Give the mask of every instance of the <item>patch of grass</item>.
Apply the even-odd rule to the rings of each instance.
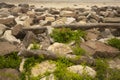
[[[120,39],[114,38],[108,40],[108,44],[113,47],[118,48],[120,51]]]
[[[83,50],[80,46],[76,46],[72,48],[74,54],[77,55],[85,55],[85,53],[86,53],[84,49]]]
[[[81,36],[82,37],[84,38],[86,34],[85,32],[80,30],[72,31],[71,29],[67,28],[63,28],[59,29],[54,29],[51,35],[52,38],[57,42],[63,43],[67,43],[73,41],[73,40],[78,41],[79,41]]]
[[[108,76],[107,74],[108,79],[106,80],[120,80],[120,70],[118,69],[109,69],[108,72]]]
[[[54,73],[56,80],[95,80],[90,77],[86,75],[82,75],[80,76],[79,74],[73,73],[67,70],[67,67],[74,65],[73,63],[72,63],[68,60],[64,58],[61,58],[56,61],[57,68]]]
[[[21,61],[22,60],[18,57],[16,52],[12,53],[6,56],[0,56],[0,69],[5,68],[13,68],[18,69]]]
[[[45,60],[43,56],[38,56],[40,57],[32,57],[27,59],[24,64],[24,71],[25,69],[24,73],[23,77],[22,75],[23,79],[27,77],[24,77],[25,74],[28,78],[28,80],[39,80],[38,77],[30,77],[31,73],[31,70],[34,65],[41,62]]]
[[[96,66],[95,67],[97,72],[97,76],[96,76],[98,80],[106,80],[106,76],[108,69],[109,66],[108,65],[106,61],[107,60],[101,59],[96,59]]]

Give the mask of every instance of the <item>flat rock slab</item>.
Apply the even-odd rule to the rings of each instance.
[[[82,48],[88,53],[94,57],[117,57],[115,56],[120,55],[120,51],[117,49],[107,45],[101,42],[97,41],[88,41],[86,42],[81,44],[81,48]]]
[[[17,47],[15,45],[11,44],[8,42],[0,42],[0,56],[3,56],[9,54],[13,52],[18,51]]]
[[[9,69],[6,68],[4,69],[0,69],[0,80],[19,80],[20,73],[16,70],[15,69],[7,68]]]

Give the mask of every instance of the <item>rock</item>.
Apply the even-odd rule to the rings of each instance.
[[[4,41],[2,42],[0,42],[0,56],[3,56],[11,53],[17,51],[19,51],[16,46],[8,42]]]
[[[9,9],[5,8],[1,8],[3,9],[0,9],[0,18],[7,17],[10,15]]]
[[[55,71],[56,67],[56,65],[55,64],[48,61],[44,61],[44,62],[39,63],[41,64],[37,64],[33,67],[32,67],[31,71],[31,75],[35,77],[40,76],[38,75],[43,75],[47,72],[50,72],[51,73]]]
[[[14,7],[9,10],[11,14],[12,15],[17,17],[21,12],[21,7]]]
[[[30,18],[34,18],[35,16],[35,12],[33,11],[29,11],[26,13]]]
[[[87,31],[86,40],[97,40],[99,35],[100,34],[94,31]]]
[[[39,40],[35,34],[33,32],[29,31],[28,31],[22,42],[25,47],[27,48],[29,45],[29,44],[37,42],[39,42]]]
[[[11,8],[16,6],[12,4],[6,4],[8,3],[1,2],[0,4],[0,8]]]
[[[5,25],[1,24],[0,25],[0,37],[1,37],[7,28]]]
[[[81,43],[81,48],[82,48],[89,54],[96,58],[97,57],[104,57],[102,58],[107,57],[115,57],[119,55],[120,55],[120,51],[117,49],[107,45],[98,41],[88,41],[84,43]]]
[[[24,25],[19,24],[15,25],[12,29],[12,36],[13,34],[16,38],[23,39],[24,38],[26,34],[23,30],[23,28],[22,30],[23,26]]]
[[[62,24],[69,24],[75,22],[75,18],[70,17],[66,18],[67,17],[63,17],[59,19],[53,22],[52,21],[52,26]]]
[[[9,68],[4,68],[6,69],[0,69],[0,80],[19,80],[20,78],[20,76],[19,78],[20,74],[17,70]]]
[[[55,21],[55,18],[53,17],[46,17],[45,20],[51,22]]]
[[[41,26],[45,26],[49,24],[49,22],[44,20],[40,20],[39,23]],[[51,25],[51,22],[50,23]]]
[[[55,80],[55,78],[54,74],[50,74],[50,75],[42,78],[39,80]]]
[[[26,59],[24,58],[23,58],[20,64],[19,70],[20,72],[24,72],[24,64]]]
[[[60,56],[64,56],[68,54],[68,56],[71,52],[72,54],[72,49],[67,45],[66,44],[58,43],[57,42],[52,45],[48,47],[48,50],[53,52],[54,53],[59,55]]]
[[[53,15],[57,15],[60,14],[60,10],[58,9],[50,9],[49,13]]]
[[[104,31],[100,32],[99,37],[102,38],[113,38],[114,37],[111,32],[109,28],[108,30],[107,27]]]
[[[8,40],[10,42],[15,43],[13,42],[17,43],[20,43],[20,40],[15,38],[12,34],[12,31],[11,30],[7,30],[6,32],[5,30],[4,36],[3,34],[2,38]]]
[[[14,18],[0,18],[0,24],[3,24],[9,27],[13,27],[16,23]]]
[[[37,8],[36,7],[35,12],[42,12],[46,11],[46,8]]]
[[[74,12],[70,11],[61,11],[60,14],[60,16],[65,17],[74,17],[76,14]]]
[[[117,59],[109,60],[108,63],[110,68],[115,69],[120,69],[120,59],[119,58],[115,58]]]
[[[94,78],[96,75],[96,71],[91,68],[91,67],[79,65],[74,65],[67,68],[67,69],[72,72],[75,73],[79,74],[80,75],[88,75]]]
[[[92,12],[88,14],[87,17],[88,19],[92,18],[99,22],[100,18],[99,17],[96,13]]]
[[[18,4],[19,7],[29,8],[29,4]]]
[[[65,23],[65,24],[69,24],[75,22],[75,18],[69,17],[68,17]]]

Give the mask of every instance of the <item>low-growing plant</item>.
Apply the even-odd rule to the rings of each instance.
[[[79,41],[80,39],[80,37],[85,37],[86,33],[85,32],[80,30],[72,31],[71,29],[67,28],[63,28],[59,29],[54,29],[51,35],[51,36],[56,42],[65,43],[71,42],[72,40]]]
[[[67,70],[67,67],[71,66],[74,64],[68,60],[64,58],[61,58],[56,61],[57,68],[54,73],[56,80],[94,80],[94,79],[87,75],[82,75],[80,76],[79,74],[73,73]]]
[[[30,48],[33,50],[35,50],[40,49],[40,45],[38,43],[34,42],[32,47]]]
[[[120,51],[120,39],[114,38],[108,40],[108,44],[113,47],[118,48]]]
[[[0,69],[3,68],[13,68],[18,69],[21,61],[20,57],[18,57],[16,52],[12,53],[6,56],[0,56]]]
[[[72,48],[74,54],[77,55],[84,55],[86,53],[84,49],[83,50],[80,46],[76,46]]]
[[[109,67],[106,61],[107,60],[101,59],[96,59],[96,66],[95,67],[97,72],[97,76],[96,76],[98,80],[106,80],[107,70],[108,72],[108,67]]]

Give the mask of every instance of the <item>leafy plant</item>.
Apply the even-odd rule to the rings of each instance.
[[[0,68],[14,68],[18,69],[21,61],[22,60],[18,57],[16,52],[15,52],[13,53],[12,53],[6,56],[0,56]]]
[[[114,38],[108,40],[108,44],[113,47],[118,48],[120,51],[120,39]]]
[[[80,37],[85,37],[86,33],[85,32],[80,30],[72,31],[71,29],[67,28],[63,28],[59,29],[54,29],[51,35],[51,36],[56,42],[65,43],[71,42],[72,40],[79,41],[80,39]]]

